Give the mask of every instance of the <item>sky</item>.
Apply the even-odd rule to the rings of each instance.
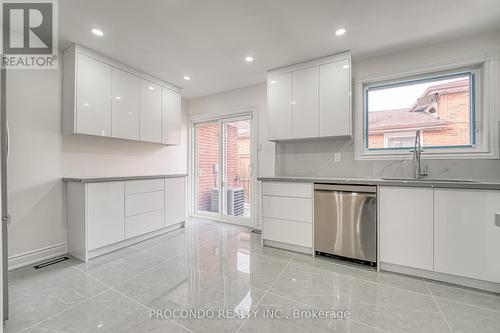
[[[448,79],[422,83],[418,84],[374,90],[368,91],[369,108],[368,112],[374,112],[378,111],[399,109],[406,108],[410,108],[427,88],[434,85],[457,81],[465,78],[463,77],[457,77],[459,78]]]

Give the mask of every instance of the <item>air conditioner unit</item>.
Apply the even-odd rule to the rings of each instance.
[[[218,212],[219,206],[219,188],[212,188],[211,193],[211,205],[210,203],[211,212]]]
[[[233,216],[244,216],[244,207],[245,201],[244,192],[244,188],[228,188],[226,192],[227,200],[227,214]],[[219,204],[219,188],[212,188],[211,193],[211,203],[210,207],[212,212],[218,212]]]
[[[227,211],[228,215],[237,216],[242,216],[244,213],[244,205],[245,201],[244,192],[244,188],[230,188],[228,189],[227,190]]]

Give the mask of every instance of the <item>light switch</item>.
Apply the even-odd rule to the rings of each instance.
[[[500,227],[500,213],[496,213],[495,216],[495,225],[498,227]]]
[[[340,162],[341,160],[341,153],[339,152],[337,153],[335,153],[334,156],[334,162]]]

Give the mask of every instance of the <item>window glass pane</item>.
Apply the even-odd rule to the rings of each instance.
[[[204,124],[196,126],[196,154],[197,182],[196,186],[197,204],[197,212],[219,212],[219,178],[220,174],[219,169],[219,145],[220,127],[218,123],[213,123],[209,124]]]
[[[421,130],[421,141],[424,147],[461,147],[474,145],[473,130],[473,112],[471,106],[471,86],[472,73],[450,76],[446,76],[391,85],[385,85],[369,87],[366,94],[367,100],[368,122],[366,148],[371,149],[398,148],[411,148],[414,144],[416,131]]]
[[[250,153],[251,131],[250,120],[237,121],[224,123],[224,130],[225,138],[224,143],[225,191],[227,198],[223,213],[232,216],[250,217],[250,171]]]

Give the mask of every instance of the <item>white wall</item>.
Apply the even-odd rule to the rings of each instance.
[[[61,98],[61,70],[10,70],[7,76],[7,106],[11,140],[8,170],[8,189],[9,211],[12,216],[12,220],[9,230],[9,258],[16,257],[34,251],[66,243],[66,227],[64,212],[62,177],[133,175],[187,173],[187,149],[186,104],[183,99],[184,119],[182,141],[182,145],[167,147],[160,145],[106,138],[77,135],[62,136],[61,127],[62,121]],[[10,262],[21,260],[18,258]]]
[[[411,177],[412,161],[388,160],[359,161],[355,160],[353,140],[348,139],[333,139],[325,141],[281,143],[277,145],[277,171],[278,175],[295,176],[342,177]],[[354,62],[352,70],[355,81],[360,81],[370,78],[405,73],[443,63],[479,56],[493,52],[500,52],[500,32],[455,40],[431,46]],[[477,160],[473,159],[461,160],[443,160],[424,161],[429,165],[431,177],[452,178],[500,179],[500,160]],[[335,152],[341,152],[342,162],[334,162],[334,156]],[[355,100],[354,105],[362,103],[362,100]],[[495,111],[500,114],[500,109]],[[500,92],[496,98],[500,98]]]

